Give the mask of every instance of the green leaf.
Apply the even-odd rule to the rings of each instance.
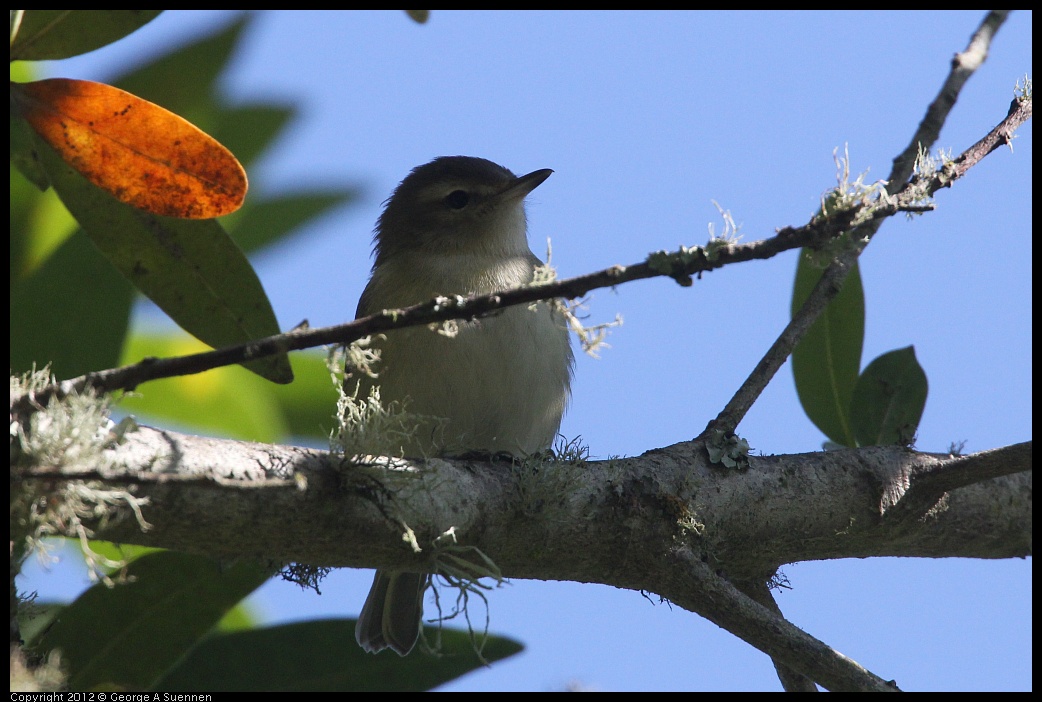
[[[10,103],[9,125],[10,133],[9,149],[11,165],[28,181],[42,191],[48,189],[49,185],[46,175],[34,155],[34,139],[32,130],[24,120],[17,117],[17,109],[13,99]],[[12,180],[12,188],[16,184]]]
[[[129,544],[123,544],[102,540],[91,540],[89,544],[90,548],[96,555],[114,562],[119,562],[127,564],[146,555],[163,552],[165,549]],[[69,543],[74,543],[70,538]]]
[[[279,136],[297,113],[297,108],[292,105],[260,103],[229,107],[217,92],[217,79],[227,66],[245,27],[249,24],[250,15],[243,14],[217,33],[185,45],[142,66],[113,82],[117,87],[148,99],[173,111],[187,119],[226,146],[240,162],[247,166]],[[185,75],[191,75],[192,81],[185,81]]]
[[[247,630],[251,630],[257,627],[259,623],[258,617],[250,605],[248,600],[244,600],[231,609],[218,623],[214,631],[229,632]]]
[[[251,16],[244,13],[215,33],[179,47],[136,68],[129,73],[112,81],[115,86],[156,103],[182,116],[226,146],[245,166],[270,144],[284,129],[296,112],[293,106],[262,104],[228,107],[217,93],[217,80],[226,67]]]
[[[882,445],[910,445],[913,441],[924,410],[928,391],[928,384],[926,375],[916,358],[913,345],[883,354],[871,362],[859,378],[853,397],[851,416],[859,446]]]
[[[244,14],[216,33],[180,47],[171,52],[138,67],[130,73],[116,79],[111,83],[117,87],[163,106],[189,120],[205,131],[210,132],[212,127],[193,113],[202,106],[208,106],[212,103],[216,80],[227,64],[249,19],[249,15]]]
[[[249,203],[238,212],[230,216],[226,225],[230,234],[244,251],[251,253],[277,241],[281,241],[287,234],[306,222],[318,217],[336,207],[353,201],[357,196],[356,191],[346,188],[339,191],[312,192],[278,195],[262,201]]]
[[[68,606],[64,603],[54,602],[46,602],[38,600],[19,604],[17,615],[21,637],[29,647],[35,646],[36,640],[43,635],[56,617]]]
[[[843,287],[794,350],[792,357],[792,366],[797,392],[804,410],[813,423],[831,440],[843,446],[854,447],[855,439],[849,417],[849,410],[860,367],[864,335],[864,296],[858,267],[855,263],[844,282]],[[793,292],[792,311],[796,312],[810,294],[824,271],[812,264],[807,251],[801,251]]]
[[[30,270],[29,260],[32,236],[34,232],[32,219],[42,193],[26,178],[12,164],[9,170],[10,176],[9,222],[10,230],[10,282],[13,289],[16,280]]]
[[[233,53],[238,40],[252,17],[244,14],[215,35],[177,49],[175,53],[159,58],[114,82],[117,86],[154,101],[181,114],[227,147],[247,167],[279,137],[298,112],[297,106],[263,103],[229,106],[216,92],[216,80]],[[308,219],[319,216],[333,207],[356,197],[356,191],[351,187],[279,196],[267,201],[250,196],[241,211],[220,220],[247,254],[282,238]],[[186,91],[185,72],[193,76],[192,90]]]
[[[218,434],[230,438],[266,442],[286,441],[289,431],[283,413],[272,392],[275,388],[296,387],[298,382],[285,386],[276,386],[237,367],[223,367],[190,376],[155,380],[120,401],[119,409],[151,423],[159,422],[167,426],[177,426],[189,431]],[[173,330],[169,333],[135,333],[128,339],[122,363],[132,363],[148,357],[162,358],[186,355],[204,350],[199,342]],[[327,401],[326,418],[333,414],[336,398]],[[300,362],[294,357],[291,364],[296,367]],[[331,386],[326,372],[327,385]]]
[[[216,220],[183,220],[152,215],[119,202],[90,183],[62,160],[41,140],[37,141],[37,152],[55,191],[95,244],[116,268],[185,330],[213,347],[228,346],[279,333],[278,323],[260,281],[245,256]],[[274,382],[287,383],[293,380],[288,358],[284,354],[242,364],[252,371]]]
[[[28,370],[35,364],[39,368],[50,362],[52,373],[61,379],[118,366],[130,317],[131,306],[134,298],[132,286],[115,271],[82,230],[78,230],[49,257],[28,275],[11,281],[10,366],[15,373]]]
[[[100,583],[89,589],[61,612],[35,647],[42,653],[61,648],[63,665],[69,672],[68,689],[85,690],[100,686],[137,690],[146,689],[174,664],[234,606],[268,579],[272,572],[251,563],[241,563],[223,568],[206,558],[165,551],[140,557],[128,566],[131,582],[111,587]]]
[[[292,106],[265,104],[257,104],[235,107],[212,104],[200,107],[195,116],[208,124],[207,132],[234,153],[241,163],[248,164],[254,160],[278,138],[298,111]]]
[[[167,691],[332,691],[359,692],[425,691],[484,666],[474,652],[470,636],[464,631],[443,630],[441,656],[435,657],[417,651],[404,658],[388,651],[374,656],[363,651],[354,640],[355,619],[302,622],[263,629],[208,637],[151,689]],[[483,649],[485,660],[492,662],[516,654],[524,648],[520,643],[506,638],[491,636]]]
[[[234,367],[221,368],[188,377],[161,379],[122,399],[119,408],[148,422],[179,426],[189,430],[239,439],[266,442],[286,441],[290,437],[305,437],[326,441],[333,425],[337,396],[325,364],[325,354],[319,350],[291,354],[294,382],[287,385],[274,385]],[[146,357],[170,357],[196,352],[198,343],[177,332],[169,333],[133,333],[127,342],[122,363],[131,363]]]
[[[281,410],[291,436],[317,438],[327,441],[335,421],[334,417],[337,400],[337,393],[333,385],[326,363],[326,354],[320,350],[293,354],[294,384],[278,386],[267,386]]]
[[[49,60],[66,58],[89,52],[114,42],[135,31],[157,17],[163,10],[25,10],[17,35],[10,48],[10,60]]]

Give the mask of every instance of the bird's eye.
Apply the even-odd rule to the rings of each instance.
[[[445,204],[450,208],[455,210],[459,210],[463,208],[468,204],[470,196],[469,193],[463,190],[455,190],[447,195],[444,200]]]

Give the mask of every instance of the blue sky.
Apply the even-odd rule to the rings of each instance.
[[[307,318],[313,327],[349,320],[369,272],[370,234],[382,202],[409,169],[438,155],[484,156],[520,173],[549,167],[556,173],[528,199],[531,247],[542,256],[548,236],[561,277],[639,261],[650,251],[706,242],[708,222],[721,226],[713,200],[732,213],[746,242],[806,221],[836,177],[832,150],[848,146],[854,172],[869,170],[869,181],[884,178],[985,11],[892,13],[435,12],[424,27],[399,12],[268,12],[258,15],[225,80],[233,100],[280,98],[301,104],[301,118],[251,175],[252,185],[268,193],[333,183],[361,186],[363,200],[319,221],[286,246],[255,260],[283,327]],[[1031,439],[1031,126],[1028,122],[1010,150],[996,151],[951,190],[939,193],[933,214],[887,222],[861,259],[867,309],[864,365],[883,352],[913,344],[930,381],[930,394],[918,436],[919,449],[938,452],[963,439],[969,452]],[[591,322],[625,318],[599,359],[578,358],[572,404],[560,431],[582,436],[594,456],[632,455],[694,437],[721,408],[786,322],[796,258],[794,253],[710,273],[687,289],[666,280],[643,281],[591,295]],[[906,690],[1025,690],[1031,688],[1031,561],[870,559],[797,564],[783,568],[793,588],[778,595],[781,608],[794,623]],[[595,690],[778,690],[772,665],[764,655],[690,612],[652,603],[637,593],[596,585],[515,581],[490,595],[492,629],[525,642],[524,654],[450,684],[449,690],[556,690],[572,684]],[[1021,12],[1000,29],[987,62],[968,83],[936,145],[960,153],[1004,117],[1016,83],[1032,66],[1031,12]],[[47,67],[51,75],[104,80],[128,64],[230,18],[225,12],[170,11],[117,46]],[[764,454],[817,451],[823,438],[801,411],[786,365],[738,429]],[[371,580],[371,572],[342,570],[328,577],[320,597],[280,582],[267,585],[254,599],[256,610],[270,622],[357,614]],[[85,586],[85,577],[65,564],[48,577],[35,571],[32,588],[67,595]]]

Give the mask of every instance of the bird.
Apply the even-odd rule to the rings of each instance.
[[[477,455],[522,457],[549,449],[556,437],[569,398],[574,362],[564,316],[547,300],[535,304],[513,306],[479,318],[458,321],[453,334],[440,334],[424,326],[389,331],[371,344],[381,352],[375,379],[359,373],[359,393],[377,384],[382,402],[401,401],[410,413],[423,418],[418,431],[401,444],[401,456],[422,458]],[[411,170],[388,199],[374,229],[374,261],[370,278],[358,303],[356,317],[415,304],[435,297],[489,292],[530,284],[541,261],[528,246],[525,198],[554,172],[544,168],[521,176],[489,160],[466,156],[442,156]],[[356,642],[372,654],[388,648],[403,656],[413,650],[422,628],[423,596],[430,576],[425,573],[378,570],[356,625]]]

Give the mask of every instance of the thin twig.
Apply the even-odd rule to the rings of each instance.
[[[703,439],[715,430],[732,433],[794,349],[842,288],[843,282],[862,252],[883,222],[883,218],[873,218],[851,230],[851,247],[839,255],[823,273],[818,283],[782,332],[721,412],[707,426],[698,439]],[[951,70],[938,95],[928,108],[908,147],[896,158],[886,186],[887,194],[900,198],[900,194],[911,194],[909,190],[920,190],[918,182],[910,182],[918,154],[926,152],[932,147],[961,89],[969,77],[984,61],[991,38],[1008,15],[1007,11],[995,11],[988,14],[971,39],[967,50],[953,58]],[[955,161],[969,160],[969,150]],[[965,174],[965,169],[958,174],[952,173],[953,178]],[[1030,117],[1030,99],[1026,110]]]
[[[314,329],[304,328],[238,345],[201,353],[160,359],[152,356],[134,364],[84,375],[45,386],[31,394],[12,399],[10,408],[13,413],[31,412],[55,398],[60,398],[89,389],[104,393],[120,390],[132,390],[144,382],[164,378],[189,375],[282,353],[327,345],[344,345],[373,334],[395,329],[458,319],[474,319],[507,307],[553,298],[579,298],[592,290],[655,277],[669,277],[688,285],[692,276],[740,262],[769,258],[788,250],[818,245],[848,230],[855,219],[881,219],[906,211],[923,211],[921,202],[899,196],[888,202],[876,202],[824,216],[816,216],[805,226],[783,228],[770,238],[745,244],[731,243],[715,244],[709,252],[703,247],[684,249],[673,254],[659,253],[642,262],[627,266],[618,265],[572,278],[489,293],[439,298],[396,310],[386,310],[339,325]]]

